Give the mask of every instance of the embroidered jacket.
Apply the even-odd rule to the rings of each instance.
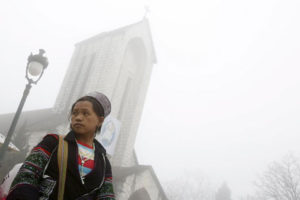
[[[58,191],[58,170],[57,157],[58,135],[54,134],[47,134],[37,146],[33,148],[31,152],[22,165],[11,186],[7,200],[15,200],[19,199],[26,200],[30,200],[45,199],[56,200]],[[68,162],[65,186],[64,200],[85,200],[89,199],[102,200],[115,200],[112,182],[112,172],[110,163],[106,156],[106,151],[98,141],[94,139],[95,149],[95,157],[93,170],[85,176],[84,182],[81,181],[78,165],[78,152],[77,145],[73,130],[66,135],[65,139],[68,143]]]

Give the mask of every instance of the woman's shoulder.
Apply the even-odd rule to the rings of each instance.
[[[39,149],[44,151],[48,154],[52,154],[49,152],[52,152],[58,144],[58,140],[59,136],[58,134],[50,133],[48,134],[46,134],[39,143],[33,150],[35,150]]]
[[[53,143],[57,144],[59,138],[59,134],[51,133],[49,133],[45,135],[42,140],[41,143],[49,143],[49,144]]]
[[[44,139],[50,139],[50,137],[53,141],[53,139],[58,140],[59,136],[59,134],[51,133],[46,134],[43,138]]]

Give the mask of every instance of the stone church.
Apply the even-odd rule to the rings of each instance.
[[[103,126],[100,134],[102,138],[98,138],[107,149],[110,155],[110,159],[113,167],[114,183],[115,192],[118,200],[166,200],[167,198],[155,173],[150,165],[140,165],[137,158],[134,147],[136,137],[142,113],[153,65],[156,61],[155,53],[148,20],[146,18],[136,23],[109,32],[105,32],[77,43],[66,74],[53,108],[23,112],[18,123],[16,131],[26,133],[30,136],[31,146],[35,145],[47,132],[67,133],[69,129],[68,115],[72,103],[81,96],[91,91],[99,91],[107,95],[112,104],[112,111],[109,117],[105,122]],[[14,114],[5,114],[0,116],[0,132],[6,133],[12,118]]]

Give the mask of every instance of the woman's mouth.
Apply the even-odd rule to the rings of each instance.
[[[82,127],[85,126],[79,123],[76,123],[72,126],[75,127]]]

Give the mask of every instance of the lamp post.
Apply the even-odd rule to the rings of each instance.
[[[9,144],[19,118],[24,105],[27,97],[31,88],[31,84],[37,84],[37,83],[43,75],[44,71],[48,65],[48,59],[42,55],[46,52],[42,49],[39,49],[39,54],[33,55],[32,53],[29,55],[26,70],[26,76],[25,76],[28,82],[23,93],[23,95],[10,127],[4,142],[0,150],[0,163],[4,158]]]

